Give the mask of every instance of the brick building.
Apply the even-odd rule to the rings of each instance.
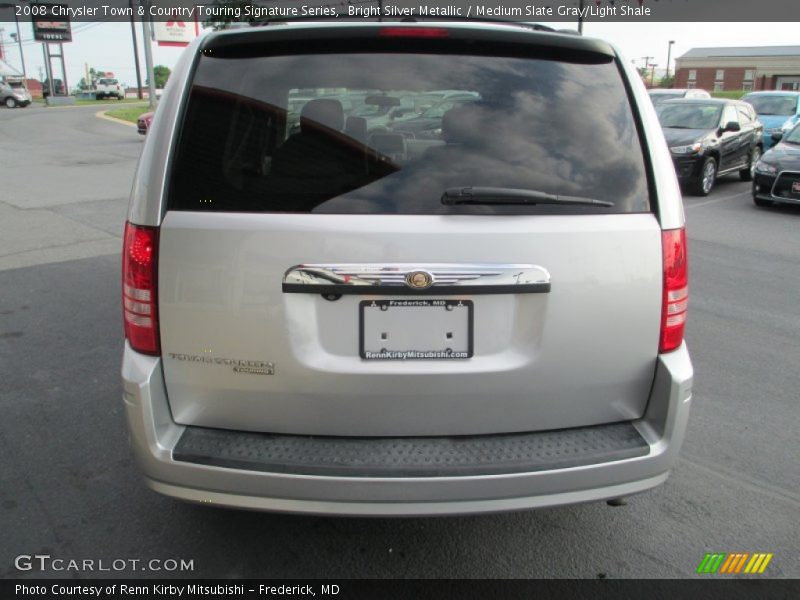
[[[699,88],[711,91],[760,90],[800,90],[800,46],[767,46],[763,47],[740,47],[694,48],[676,59],[676,79],[674,88]]]
[[[43,98],[43,86],[42,82],[32,78],[28,78],[26,81],[26,86],[28,90],[33,98]]]

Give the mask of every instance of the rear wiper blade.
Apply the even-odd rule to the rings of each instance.
[[[614,203],[602,200],[584,197],[552,194],[536,190],[532,190],[496,187],[456,187],[446,189],[441,198],[441,203],[447,205],[524,205],[547,204],[590,205],[608,207],[613,207]]]

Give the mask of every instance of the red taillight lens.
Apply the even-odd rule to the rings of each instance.
[[[681,229],[662,231],[663,273],[663,288],[661,330],[659,348],[660,353],[673,351],[679,347],[683,341],[688,301],[688,278],[687,249],[685,229]]]
[[[424,27],[384,27],[379,30],[379,36],[384,37],[421,38],[444,38],[449,36],[448,30],[444,28]]]
[[[125,223],[122,270],[123,314],[125,335],[133,349],[139,352],[154,355],[160,355],[159,332],[157,310],[157,280],[158,228],[141,226]]]

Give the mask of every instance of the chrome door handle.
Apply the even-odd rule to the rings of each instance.
[[[294,266],[287,270],[283,278],[282,289],[284,293],[347,294],[376,295],[410,295],[425,294],[442,295],[548,293],[551,287],[549,272],[541,266],[530,264],[473,264],[451,263],[355,263],[329,264],[309,263]]]

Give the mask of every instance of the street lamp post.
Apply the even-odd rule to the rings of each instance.
[[[671,50],[672,46],[675,42],[674,40],[670,40],[668,43],[668,51],[666,67],[666,74],[665,78],[669,81],[670,73]],[[669,87],[673,87],[672,83]]]
[[[129,0],[129,3],[131,11],[131,15],[130,19],[132,39],[137,85],[137,96],[140,101],[143,97],[142,86],[137,42],[134,18],[135,9],[133,0]]]
[[[154,111],[156,106],[154,72],[152,53],[152,46],[150,20],[146,15],[149,14],[149,0],[142,0],[145,11],[145,15],[142,19],[143,40],[145,59],[145,66],[147,75],[148,93],[148,99],[149,107]]]
[[[649,56],[641,57],[641,59],[645,61],[645,63],[643,71],[641,71],[642,80],[646,83],[647,70],[649,69],[650,65],[650,60],[655,57]],[[651,88],[652,86],[652,80],[651,82]]]
[[[16,26],[16,36],[12,33],[12,38],[16,37],[16,40],[18,45],[23,75],[23,85],[27,90],[27,76],[24,56],[22,42],[20,33],[19,22],[16,11],[16,5],[8,3],[0,3],[0,8],[10,8],[14,14],[14,18]]]

